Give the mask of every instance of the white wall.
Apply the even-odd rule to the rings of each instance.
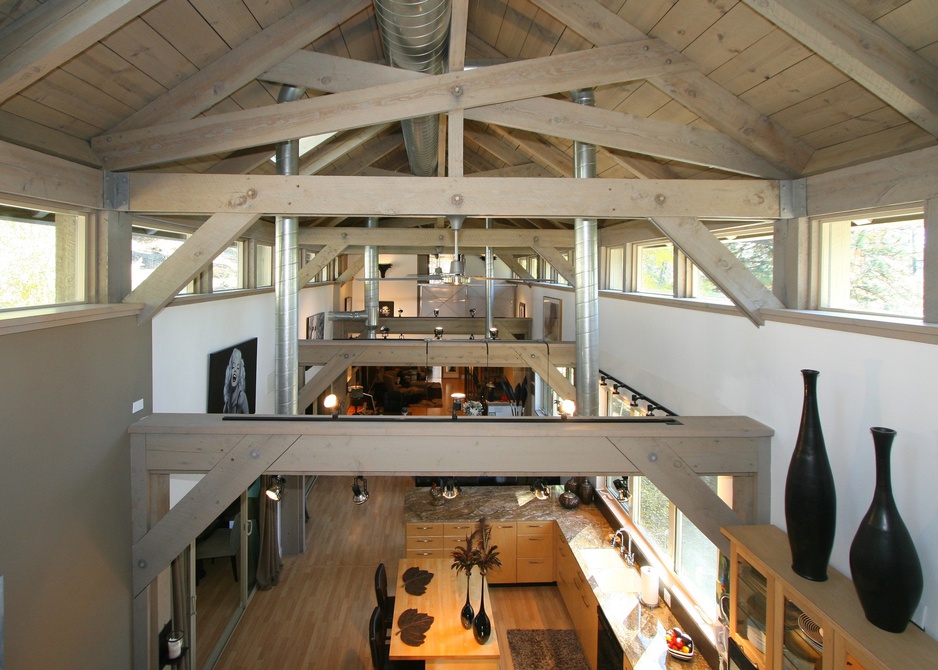
[[[897,505],[912,534],[925,572],[925,591],[914,621],[925,625],[931,637],[936,637],[938,610],[938,506],[934,498],[935,474],[938,470],[938,411],[938,348],[930,345],[772,322],[758,329],[745,318],[610,298],[600,298],[600,367],[680,414],[737,414],[750,416],[773,428],[771,523],[785,529],[783,489],[799,426],[803,397],[801,368],[818,369],[819,410],[838,495],[837,531],[831,565],[849,576],[848,554],[855,531],[871,502],[875,473],[870,426],[886,426],[898,431],[892,454],[892,474]]]

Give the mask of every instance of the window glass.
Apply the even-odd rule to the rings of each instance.
[[[135,226],[132,230],[132,261],[131,276],[132,288],[136,288],[160,265],[186,241],[187,235],[179,233]],[[189,286],[186,286],[180,293],[189,293]]]
[[[4,268],[0,276],[0,309],[82,302],[85,298],[86,270],[85,236],[86,220],[84,215],[60,212],[39,211],[0,204],[0,267]]]
[[[625,276],[624,247],[608,247],[606,256],[607,260],[606,271],[606,288],[609,290],[616,290],[621,291],[625,290]]]
[[[714,598],[714,586],[717,581],[718,559],[718,551],[715,545],[682,514],[677,512],[677,528],[678,540],[675,558],[675,571],[684,585],[699,603],[710,603]],[[716,492],[717,476],[704,476],[700,478]]]
[[[674,282],[674,263],[673,246],[669,243],[638,245],[636,251],[637,284],[636,288],[637,292],[673,295]]]
[[[259,288],[273,285],[272,274],[273,270],[272,266],[273,248],[271,245],[263,244],[257,244],[256,249],[256,284]]]
[[[635,477],[634,481],[635,489],[635,500],[633,510],[633,520],[656,545],[663,554],[670,555],[671,551],[670,504],[669,500],[645,477]]]
[[[773,239],[771,235],[732,239],[726,238],[720,240],[767,288],[772,289],[773,271]],[[722,292],[695,264],[694,269],[694,285],[693,294],[696,298],[719,300],[727,300]]]
[[[212,286],[212,291],[220,291],[237,289],[243,287],[240,268],[240,262],[241,256],[240,252],[241,244],[236,242],[223,251],[212,263],[212,273],[213,277]]]
[[[885,217],[824,223],[822,235],[822,306],[848,310],[922,318],[924,309],[924,254],[925,232],[924,221],[919,214],[914,216]]]

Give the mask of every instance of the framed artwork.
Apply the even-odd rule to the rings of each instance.
[[[307,318],[307,339],[324,339],[324,331],[325,313],[321,312],[312,315]]]
[[[352,297],[345,297],[344,302],[344,312],[348,312],[352,311]]]
[[[207,413],[251,414],[255,413],[255,403],[257,360],[257,338],[253,338],[209,355],[209,364]]]
[[[518,307],[518,314],[519,318],[526,318],[526,303],[522,302],[519,302]]]
[[[379,301],[379,317],[392,317],[394,314],[394,301]]]
[[[458,366],[444,366],[442,372],[443,378],[459,378]]]
[[[549,341],[561,341],[562,337],[562,300],[555,298],[543,297],[543,339]]]

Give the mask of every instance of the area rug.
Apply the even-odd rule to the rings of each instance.
[[[515,670],[590,670],[575,631],[571,630],[540,629],[536,630],[509,629],[507,633],[512,662]]]

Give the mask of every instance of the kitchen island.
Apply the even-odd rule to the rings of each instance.
[[[561,487],[553,487],[550,499],[540,500],[526,487],[501,486],[464,487],[459,496],[436,506],[426,488],[409,489],[405,495],[404,520],[408,530],[408,551],[447,559],[452,549],[451,543],[464,543],[464,530],[469,532],[482,517],[495,528],[500,523],[526,525],[549,524],[556,527],[551,562],[551,577],[537,581],[556,581],[563,595],[565,590],[575,588],[580,576],[602,610],[623,651],[627,669],[705,670],[711,667],[700,653],[695,653],[691,662],[680,661],[668,655],[665,634],[669,628],[680,625],[662,601],[654,608],[643,606],[639,600],[637,569],[633,580],[609,579],[610,575],[624,573],[620,566],[609,566],[608,557],[618,558],[608,549],[613,530],[594,504],[573,510],[562,508],[557,500]],[[585,612],[570,612],[588,659],[595,665],[598,614],[588,606]],[[523,570],[527,552],[522,543],[516,550],[519,570]],[[567,580],[562,570],[572,560],[577,579]],[[544,536],[518,534],[515,539]],[[521,576],[511,583],[532,581]],[[416,539],[429,540],[422,544],[411,544]],[[460,529],[456,532],[446,535],[449,529]]]

